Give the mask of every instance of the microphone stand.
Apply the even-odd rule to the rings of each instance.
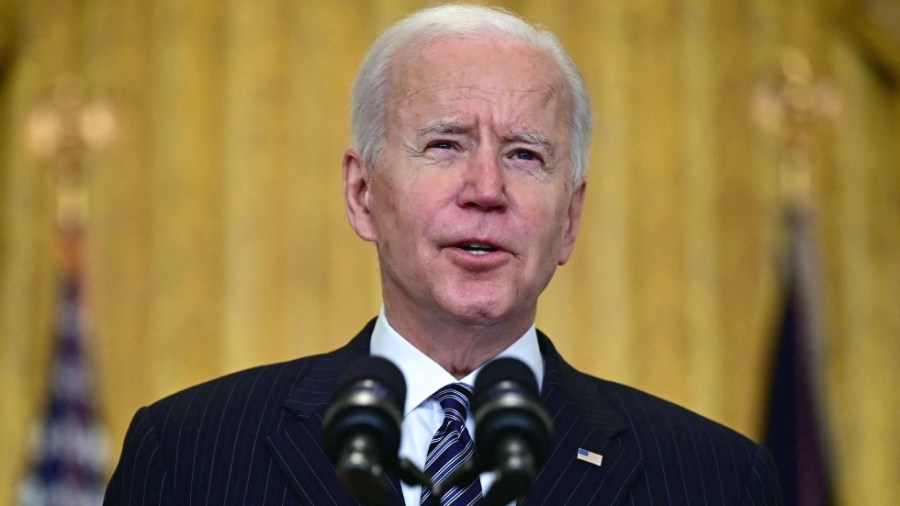
[[[404,483],[411,485],[418,485],[429,491],[433,496],[435,492],[435,488],[433,483],[429,476],[422,470],[417,467],[407,458],[403,458],[399,460],[397,472],[399,477]]]
[[[495,464],[496,478],[493,484],[484,497],[483,506],[503,506],[514,500],[519,499],[527,493],[535,479],[537,474],[537,467],[530,448],[519,437],[511,436],[500,441],[498,445],[500,449],[497,454],[497,460]]]
[[[386,472],[394,470],[403,482],[412,485],[418,485],[434,494],[434,487],[430,478],[407,458],[392,461],[388,459],[383,466],[377,456],[377,447],[371,435],[363,433],[355,435],[348,441],[343,450],[336,469],[340,481],[343,487],[355,497],[375,506],[388,506],[390,494],[385,479]]]

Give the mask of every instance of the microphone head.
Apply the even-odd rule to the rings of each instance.
[[[402,374],[395,364],[382,357],[364,356],[351,362],[338,382],[333,400],[323,418],[324,448],[331,461],[337,464],[343,447],[352,437],[363,435],[375,442],[382,464],[391,469],[397,462],[400,440],[400,426],[406,394],[406,384]]]
[[[395,364],[386,358],[375,356],[362,356],[352,361],[339,379],[335,391],[335,399],[352,386],[358,382],[371,379],[387,391],[386,395],[399,402],[401,406],[405,401],[407,390],[403,374]]]
[[[541,466],[546,458],[550,446],[551,420],[539,399],[537,381],[530,368],[520,360],[509,358],[500,358],[486,364],[477,376],[474,389],[473,410],[476,426],[476,448],[479,456],[486,459],[485,464],[492,467],[497,465],[499,441],[510,437],[519,439],[530,449],[537,467]]]
[[[510,381],[519,385],[529,396],[537,398],[538,394],[538,387],[536,379],[530,368],[523,361],[513,358],[506,357],[496,359],[487,363],[479,373],[476,379],[474,391],[476,396],[480,393],[485,393],[491,388],[504,381]]]

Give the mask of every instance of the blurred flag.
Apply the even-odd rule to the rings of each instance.
[[[109,443],[104,429],[97,419],[94,409],[93,377],[84,353],[82,309],[80,299],[80,290],[76,274],[68,273],[63,280],[58,301],[55,350],[52,363],[47,405],[42,418],[33,431],[31,460],[28,472],[20,486],[18,503],[22,506],[101,506],[107,476]]]
[[[815,296],[813,273],[805,227],[795,221],[791,241],[790,256],[772,379],[766,435],[766,444],[771,451],[776,463],[786,506],[824,506],[833,504],[827,446],[827,425],[821,403],[824,392],[819,366],[821,332],[817,331],[813,300]]]

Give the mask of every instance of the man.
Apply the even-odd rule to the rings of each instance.
[[[537,377],[542,401],[553,420],[552,449],[523,504],[779,504],[768,452],[731,430],[644,393],[579,373],[568,366],[534,325],[538,297],[573,250],[585,193],[584,177],[591,126],[590,105],[578,71],[555,38],[500,10],[450,5],[421,11],[395,25],[378,40],[363,64],[353,89],[353,145],[343,158],[345,204],[350,224],[361,238],[376,244],[384,302],[381,314],[344,348],[324,355],[244,371],[186,390],[139,411],[131,425],[119,465],[107,490],[106,504],[351,504],[355,502],[339,485],[335,470],[322,449],[322,420],[341,372],[353,358],[370,354],[388,357],[400,367],[408,386],[400,453],[431,475],[440,433],[446,429],[444,398],[433,394],[452,384],[462,413],[454,430],[466,459],[472,458],[473,425],[464,400],[481,366],[499,356],[522,359]],[[442,505],[457,497],[475,505],[494,479],[488,473],[439,497]],[[396,504],[436,504],[434,497],[391,476],[390,487]]]

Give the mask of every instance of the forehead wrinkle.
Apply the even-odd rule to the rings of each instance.
[[[396,120],[406,116],[415,123],[417,119],[429,122],[413,130],[418,136],[461,134],[472,134],[483,121],[493,125],[494,136],[507,142],[514,141],[540,146],[555,154],[564,146],[555,144],[565,139],[556,139],[540,127],[548,120],[568,131],[567,110],[568,96],[564,80],[558,72],[546,72],[534,61],[526,65],[530,70],[542,70],[536,75],[511,81],[495,80],[499,75],[486,74],[486,78],[471,82],[465,68],[427,65],[420,58],[397,61],[391,70],[388,115]],[[483,103],[486,109],[470,110],[467,103]],[[424,48],[406,49],[427,55],[434,45]],[[465,118],[457,117],[462,112]]]

